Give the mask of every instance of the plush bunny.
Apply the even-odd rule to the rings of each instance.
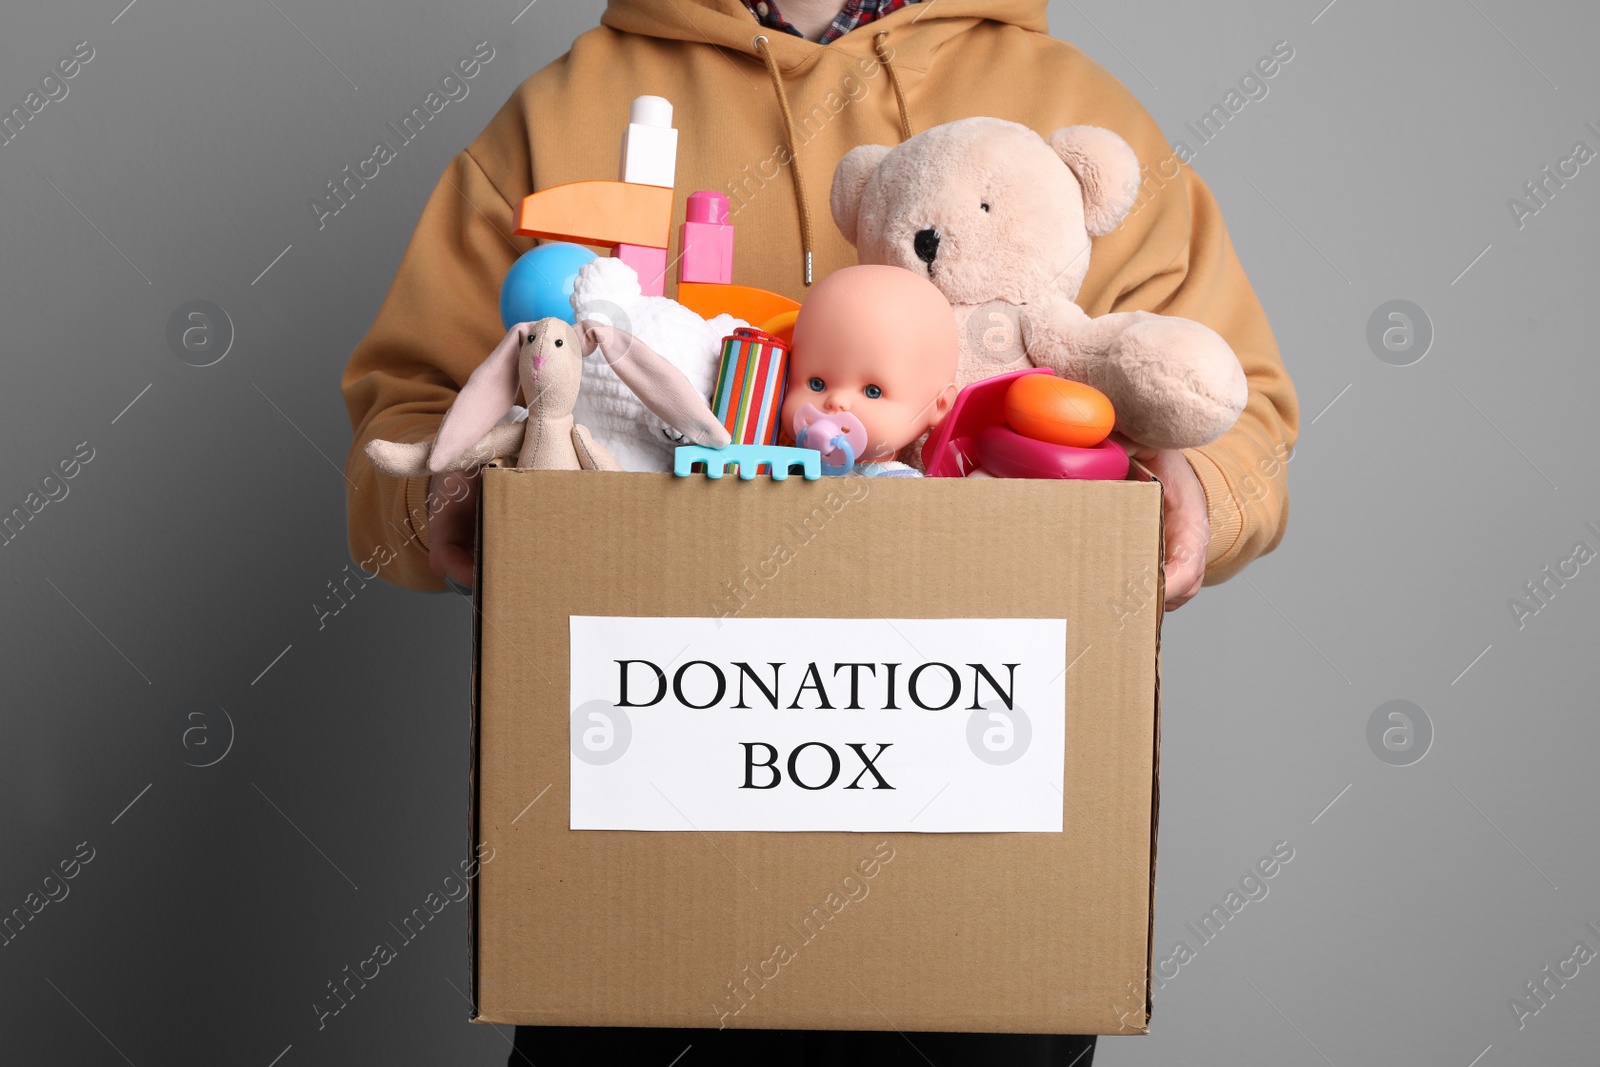
[[[368,443],[367,454],[377,468],[396,477],[412,477],[466,469],[503,456],[516,455],[518,468],[553,470],[621,470],[619,463],[572,415],[579,393],[585,355],[598,349],[617,375],[649,409],[693,442],[720,449],[732,440],[704,400],[676,368],[645,345],[612,326],[586,321],[575,327],[554,317],[515,325],[495,349],[469,377],[443,421],[435,441],[404,444],[378,440]],[[501,421],[513,408],[519,385],[529,408],[526,420],[507,424]]]
[[[1026,126],[997,118],[979,117],[950,122],[915,135],[897,147],[863,145],[846,154],[836,169],[830,200],[835,221],[863,263],[896,265],[922,273],[937,285],[955,308],[962,336],[959,385],[1036,365],[1103,391],[1115,406],[1118,430],[1137,443],[1159,448],[1187,448],[1212,442],[1232,426],[1247,400],[1247,385],[1238,358],[1219,334],[1192,320],[1140,311],[1090,317],[1073,302],[1089,269],[1090,238],[1114,230],[1132,209],[1139,182],[1139,163],[1128,144],[1109,130],[1088,126],[1067,127],[1044,139]]]
[[[703,398],[713,390],[720,361],[722,339],[748,323],[726,314],[707,320],[672,299],[643,295],[635,269],[616,257],[601,257],[588,262],[578,273],[571,298],[576,322],[603,322],[631,335],[674,365]],[[651,412],[606,361],[590,360],[584,362],[582,383],[574,411],[575,417],[592,431],[594,439],[610,450],[624,470],[671,471],[674,447],[685,442],[684,434]]]

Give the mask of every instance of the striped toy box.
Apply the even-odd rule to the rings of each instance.
[[[720,366],[711,408],[731,435],[733,444],[773,445],[778,443],[781,433],[780,416],[785,394],[789,349],[784,340],[755,328],[737,328],[734,333],[724,338]]]

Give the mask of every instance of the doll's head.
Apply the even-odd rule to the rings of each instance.
[[[805,298],[795,324],[789,360],[788,384],[781,419],[786,430],[795,426],[797,414],[842,425],[858,420],[865,439],[864,447],[854,448],[856,461],[889,459],[940,421],[955,402],[959,339],[954,313],[947,299],[931,281],[903,267],[861,264],[835,271],[813,286]]]

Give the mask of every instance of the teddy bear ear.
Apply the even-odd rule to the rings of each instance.
[[[837,226],[847,241],[853,245],[857,243],[860,206],[868,183],[891,150],[887,145],[862,145],[853,149],[842,158],[836,168],[830,198],[830,207]]]
[[[1086,230],[1093,236],[1101,236],[1116,228],[1128,214],[1134,204],[1139,186],[1139,163],[1134,152],[1124,139],[1107,129],[1084,124],[1059,129],[1048,138],[1049,145],[1075,174],[1083,189]]]

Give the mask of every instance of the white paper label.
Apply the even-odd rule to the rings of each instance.
[[[571,616],[571,829],[674,831],[1060,832],[1063,828],[1066,621],[1062,619],[733,619]]]

